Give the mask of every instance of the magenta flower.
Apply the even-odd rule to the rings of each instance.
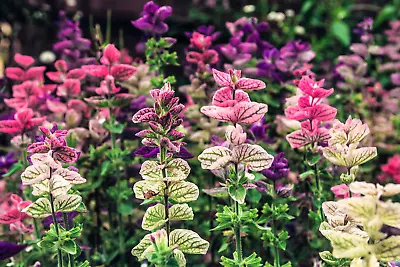
[[[136,20],[131,22],[133,26],[147,33],[152,33],[156,35],[161,35],[168,31],[168,25],[164,22],[172,13],[172,7],[168,6],[161,6],[156,5],[153,1],[148,1],[144,6],[144,8],[140,18]]]
[[[193,49],[196,51],[191,51],[187,53],[186,58],[187,62],[197,65],[196,72],[202,73],[210,71],[210,65],[214,65],[218,63],[219,59],[218,53],[214,49],[210,49],[212,42],[212,36],[206,36],[200,33],[194,32],[190,40],[191,44],[189,48]]]
[[[34,113],[32,109],[28,108],[23,108],[25,109],[20,109],[14,116],[14,120],[4,120],[0,121],[0,132],[11,134],[21,134],[33,129],[35,127],[42,124],[46,118],[47,117],[34,117]]]
[[[321,87],[325,81],[323,80],[316,82],[307,76],[305,76],[299,81],[298,88],[305,94],[299,97],[297,105],[288,107],[285,111],[285,114],[288,119],[302,121],[301,125],[301,129],[290,134],[286,137],[292,148],[299,148],[309,144],[311,144],[327,142],[330,137],[329,131],[326,128],[320,127],[321,122],[325,122],[333,120],[336,116],[337,110],[329,105],[321,104],[322,100],[334,92],[333,88],[327,90]]]
[[[377,177],[382,182],[391,179],[397,183],[400,183],[400,155],[394,155],[393,157],[389,158],[388,162],[385,164],[381,166],[381,170],[383,173]]]
[[[201,112],[210,117],[225,122],[232,122],[233,124],[240,123],[245,123],[249,124],[254,123],[260,120],[268,110],[268,106],[267,105],[254,102],[251,102],[247,93],[242,90],[257,90],[265,88],[265,83],[259,80],[245,78],[241,78],[241,70],[230,70],[228,74],[217,70],[213,69],[213,73],[215,81],[217,84],[224,87],[216,91],[212,102],[213,106],[205,106],[201,108]]]
[[[43,75],[46,68],[44,66],[34,67],[30,67],[34,62],[33,58],[29,56],[25,56],[17,53],[14,57],[14,61],[21,67],[7,67],[5,73],[8,78],[13,80],[22,82],[27,80],[34,81],[43,82],[44,80],[44,75]]]
[[[27,151],[30,153],[50,153],[52,157],[56,162],[71,163],[77,161],[79,157],[79,153],[73,148],[67,146],[64,138],[68,134],[68,130],[58,130],[56,123],[51,130],[45,127],[38,127],[43,132],[44,136],[37,138],[38,141],[28,146]]]
[[[0,224],[11,224],[29,217],[29,216],[25,214],[25,213],[21,211],[32,203],[32,201],[24,201],[18,196],[14,194],[13,193],[10,197],[9,201],[6,202],[1,204]]]

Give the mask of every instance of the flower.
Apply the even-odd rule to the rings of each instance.
[[[38,141],[28,146],[27,151],[30,153],[49,153],[56,162],[72,163],[78,160],[80,154],[74,148],[68,147],[64,138],[62,138],[68,134],[68,130],[58,130],[57,124],[53,124],[53,128],[49,129],[45,127],[41,127],[39,128],[44,135],[35,139]]]
[[[267,178],[274,181],[278,180],[287,176],[290,170],[289,166],[288,161],[284,156],[284,152],[279,152],[274,158],[272,163],[270,167],[261,171],[262,174]]]
[[[5,73],[8,78],[13,80],[22,82],[27,80],[40,82],[41,84],[44,80],[44,75],[43,75],[46,68],[44,66],[34,67],[30,67],[34,62],[33,58],[29,56],[25,56],[18,53],[14,56],[14,60],[20,67],[7,67]]]
[[[24,108],[17,111],[17,112],[14,116],[14,120],[4,120],[0,121],[0,132],[11,134],[19,134],[24,133],[43,123],[45,119],[45,117],[34,117],[34,113],[32,109],[28,108]]]
[[[8,200],[4,202],[0,205],[0,224],[6,224],[10,225],[10,230],[16,230],[22,233],[31,233],[33,230],[32,226],[26,226],[22,221],[29,217],[23,210],[33,202],[31,201],[24,201],[18,196],[12,193]]]
[[[309,144],[313,145],[319,143],[324,143],[328,141],[330,137],[330,135],[327,129],[321,126],[321,122],[331,121],[335,118],[337,111],[336,109],[326,104],[321,104],[322,100],[332,94],[334,90],[333,88],[327,90],[322,87],[325,80],[315,81],[307,76],[303,76],[299,82],[298,87],[303,94],[297,100],[297,104],[294,106],[290,106],[286,108],[285,113],[287,119],[303,121],[301,124],[301,129],[287,135],[286,137],[292,148],[299,148]]]
[[[13,164],[17,162],[18,161],[14,158],[14,154],[13,152],[9,152],[4,156],[0,156],[0,176],[8,171],[8,170]]]
[[[279,70],[283,72],[287,72],[292,73],[298,69],[303,67],[305,63],[309,63],[315,56],[315,52],[311,50],[311,45],[308,43],[297,40],[297,41],[288,42],[285,46],[280,49],[280,57],[276,61],[276,65]]]
[[[68,225],[71,226],[74,224],[73,219],[80,214],[78,213],[80,212],[74,211],[67,213],[68,221]],[[42,225],[43,223],[44,228],[49,229],[51,224],[53,223],[53,219],[52,216],[48,216],[42,220]],[[64,228],[66,228],[63,224],[64,223],[63,214],[62,212],[56,212],[56,217],[57,223],[62,224]]]
[[[333,126],[330,130],[331,137],[329,140],[329,146],[333,146],[337,144],[350,145],[348,144],[358,143],[367,136],[370,132],[369,128],[367,124],[363,124],[361,120],[357,119],[352,119],[350,115],[344,124],[337,120],[333,121]]]
[[[331,190],[334,194],[336,199],[337,198],[348,198],[350,197],[350,193],[349,186],[345,184],[342,184],[338,185],[331,187]]]
[[[156,35],[161,35],[168,31],[168,25],[164,22],[172,13],[172,7],[168,6],[161,6],[156,5],[153,1],[148,1],[144,6],[143,11],[140,18],[136,20],[131,22],[133,26],[147,33],[152,33]]]
[[[251,102],[247,93],[242,90],[259,90],[265,87],[265,83],[259,80],[247,78],[241,78],[241,70],[230,70],[228,74],[217,70],[213,69],[213,75],[216,83],[223,87],[217,90],[212,101],[213,106],[204,106],[200,109],[202,113],[212,118],[225,122],[230,122],[234,124],[239,123],[244,123],[251,124],[260,120],[268,110],[268,105],[255,102]]]
[[[381,170],[383,173],[377,177],[380,181],[384,181],[388,179],[393,179],[396,183],[400,183],[400,155],[396,154],[390,158],[389,159],[387,163],[381,166]]]
[[[0,260],[5,260],[14,256],[20,252],[28,246],[28,244],[19,245],[10,242],[0,241]]]

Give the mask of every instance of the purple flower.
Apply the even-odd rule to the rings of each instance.
[[[191,32],[185,32],[185,34],[189,39],[192,38],[193,32],[197,32],[206,36],[211,36],[213,42],[217,40],[220,35],[220,32],[213,32],[215,31],[215,27],[211,25],[207,26],[203,25],[200,25],[195,31]]]
[[[139,111],[139,110],[147,107],[146,100],[146,96],[144,96],[142,95],[132,101],[130,104],[131,109],[135,112]]]
[[[387,266],[392,267],[400,267],[400,261],[393,261],[388,263],[390,264]]]
[[[284,154],[285,153],[281,152],[275,156],[272,164],[270,168],[268,169],[264,169],[264,170],[260,172],[267,178],[274,181],[278,180],[287,176],[290,170],[288,164],[288,162],[286,158],[284,158]]]
[[[78,214],[79,216],[79,212],[75,211],[73,211],[68,213],[67,212],[68,222],[69,226],[73,226],[74,223],[73,220]],[[48,216],[42,220],[42,225],[43,223],[44,228],[49,229],[51,224],[53,224],[53,220],[52,216]],[[63,212],[58,212],[57,211],[56,216],[57,223],[62,224],[65,229],[65,227],[63,217]]]
[[[294,41],[288,42],[285,46],[280,49],[280,58],[276,61],[276,65],[279,70],[283,72],[288,72],[292,73],[297,69],[302,67],[306,63],[310,62],[315,56],[315,52],[311,50],[311,46],[309,43],[298,40]]]
[[[27,247],[27,244],[20,245],[8,242],[2,241],[0,241],[0,260],[5,260],[17,254]]]
[[[156,5],[152,0],[144,5],[144,8],[140,18],[136,20],[131,22],[133,26],[147,33],[151,33],[154,35],[161,35],[168,31],[168,25],[164,22],[172,13],[172,6],[161,6]]]
[[[267,136],[267,131],[270,125],[265,122],[265,117],[259,121],[255,123],[250,127],[250,131],[252,132],[253,136],[255,139],[255,141],[261,141],[267,143],[271,143],[272,140]]]
[[[90,40],[82,37],[82,32],[79,26],[79,20],[69,20],[64,11],[61,11],[59,15],[59,28],[58,37],[59,41],[53,45],[53,49],[56,53],[60,54],[61,59],[65,60],[69,66],[70,69],[79,67],[86,64],[94,64],[94,58],[87,57],[87,53],[90,48],[91,44]]]
[[[14,153],[10,152],[4,156],[0,156],[0,176],[8,171],[8,170],[13,164],[17,162],[17,161],[14,157]]]
[[[134,152],[133,154],[137,156],[140,156],[146,158],[156,158],[158,153],[159,153],[159,148],[157,147],[152,147],[142,146],[142,147],[135,151]],[[178,157],[184,159],[189,159],[194,157],[193,155],[182,146],[181,145],[180,150],[176,155]]]

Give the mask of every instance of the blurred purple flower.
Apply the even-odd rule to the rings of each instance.
[[[254,141],[258,141],[266,143],[270,143],[272,142],[271,138],[268,137],[267,132],[269,126],[270,125],[265,122],[265,117],[259,121],[251,125],[250,129],[249,129],[252,133],[255,139]]]
[[[192,38],[193,32],[197,32],[206,36],[211,36],[213,42],[217,40],[220,35],[220,32],[213,32],[215,31],[215,27],[211,25],[207,26],[203,25],[200,25],[195,31],[191,32],[185,32],[185,34],[189,39]]]
[[[284,154],[285,153],[281,152],[275,156],[272,164],[270,168],[268,169],[264,169],[264,170],[260,172],[267,178],[274,181],[278,180],[287,176],[290,170],[289,167],[288,162],[286,158],[284,158]]]
[[[87,53],[90,48],[91,44],[90,40],[82,37],[82,32],[79,26],[79,21],[75,20],[69,20],[64,11],[59,12],[59,31],[57,35],[59,40],[58,42],[53,45],[53,49],[56,53],[60,54],[60,58],[66,61],[70,69],[79,67],[86,64],[94,63],[94,58],[87,57]]]
[[[172,13],[172,6],[161,6],[156,5],[152,0],[144,5],[144,8],[140,18],[136,20],[131,22],[133,26],[147,33],[151,33],[154,35],[161,35],[168,31],[168,25],[164,22]]]
[[[357,24],[357,29],[356,27],[353,31],[355,34],[360,35],[361,39],[363,43],[372,43],[373,39],[373,35],[371,33],[373,26],[373,19],[371,18],[365,18],[364,20]]]
[[[148,107],[146,103],[146,96],[144,96],[142,95],[135,99],[130,103],[131,110],[134,112],[136,112],[140,110],[141,109]]]
[[[17,162],[17,161],[14,157],[14,153],[10,152],[11,153],[8,153],[4,156],[0,156],[0,176],[8,171],[8,170],[13,164]]]
[[[276,65],[279,70],[283,72],[288,72],[293,73],[297,69],[303,67],[304,63],[310,62],[315,56],[315,52],[311,50],[311,44],[299,40],[288,42],[285,46],[280,49],[280,58],[276,61]]]
[[[152,147],[142,146],[142,147],[135,151],[134,152],[133,154],[137,156],[140,156],[146,158],[155,158],[159,152],[159,148],[157,147]],[[194,157],[191,153],[186,150],[182,145],[178,154],[175,155],[178,157],[184,159],[189,159]]]
[[[79,213],[78,211],[74,211],[67,213],[68,219],[68,223],[71,227],[74,223],[73,220]],[[44,228],[49,229],[51,224],[53,224],[53,220],[52,216],[48,216],[42,220],[42,225],[43,223]],[[57,223],[61,224],[65,228],[63,217],[63,212],[58,212],[57,211],[56,216]]]
[[[20,245],[8,242],[2,241],[0,241],[0,260],[5,260],[17,254],[27,247],[28,245],[26,244]]]

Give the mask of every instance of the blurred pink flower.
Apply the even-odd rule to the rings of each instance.
[[[395,154],[397,155],[395,155],[389,159],[387,163],[381,166],[382,174],[378,176],[378,179],[382,182],[388,179],[393,179],[396,183],[400,183],[400,155]]]

